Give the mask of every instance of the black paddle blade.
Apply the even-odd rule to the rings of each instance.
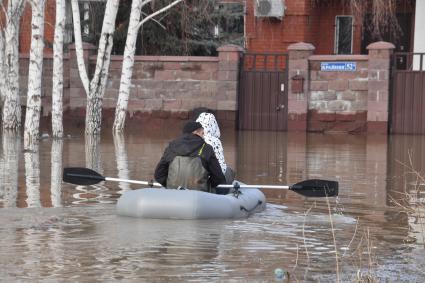
[[[105,178],[95,171],[87,168],[73,167],[67,167],[69,168],[64,168],[63,173],[63,181],[65,182],[74,184],[79,185],[93,185],[105,180]]]
[[[315,179],[307,180],[295,184],[290,187],[290,191],[291,190],[304,196],[309,197],[327,197],[338,196],[338,182],[334,181]]]

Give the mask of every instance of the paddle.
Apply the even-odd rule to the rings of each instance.
[[[316,179],[312,179],[308,180],[305,180],[290,186],[286,185],[246,185],[237,183],[230,185],[222,185],[216,186],[219,188],[244,188],[279,189],[287,189],[307,197],[325,197],[338,196],[338,183],[339,182],[335,181]]]
[[[235,184],[229,185],[219,185],[218,188],[233,188],[237,189],[242,188],[283,189],[287,189],[307,197],[329,197],[338,195],[338,182],[334,181],[315,179],[301,181],[291,186],[277,185],[246,185],[235,182]],[[101,175],[92,169],[76,167],[64,168],[63,175],[63,181],[66,182],[79,185],[92,185],[104,181],[124,182],[151,186],[162,186],[161,184],[151,181],[150,182],[144,181],[131,180],[105,177]]]
[[[96,184],[102,181],[124,182],[151,186],[162,186],[161,184],[151,181],[150,182],[144,181],[132,180],[113,178],[109,177],[105,177],[101,175],[95,171],[91,169],[78,167],[67,167],[69,168],[64,168],[63,173],[63,181],[66,182],[79,185],[91,185]]]

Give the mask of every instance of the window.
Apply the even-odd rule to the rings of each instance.
[[[336,19],[335,42],[335,54],[352,54],[353,27],[353,17],[351,16],[337,16]]]

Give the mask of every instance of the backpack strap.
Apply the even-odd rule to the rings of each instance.
[[[199,151],[198,152],[198,156],[201,156],[204,148],[205,147],[205,143],[203,143],[203,144]]]

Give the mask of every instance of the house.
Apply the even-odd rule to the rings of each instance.
[[[186,102],[177,96],[163,101],[159,90],[149,89],[150,100],[145,102],[146,94],[140,90],[138,96],[143,99],[137,109],[144,111],[188,111],[193,106],[206,106],[227,112],[226,117],[234,116],[239,128],[254,129],[313,131],[334,131],[392,133],[425,133],[425,112],[421,103],[424,89],[413,82],[425,73],[425,28],[425,16],[425,1],[403,0],[378,1],[374,0],[355,1],[333,0],[222,0],[219,5],[236,4],[246,7],[243,19],[244,48],[243,63],[239,77],[234,65],[218,64],[213,70],[219,69],[224,72],[219,75],[215,72],[204,70],[201,63],[195,63],[199,57],[187,66],[182,62],[177,64],[165,63],[171,67],[179,66],[178,70],[155,70],[162,79],[175,83],[205,72],[201,82],[207,84],[214,77],[218,82],[202,89],[209,100],[207,105],[197,105],[202,102],[199,96]],[[48,0],[46,9],[46,43],[51,42],[52,34],[47,29],[53,27],[54,1]],[[20,53],[28,52],[29,46],[23,38],[30,36],[26,29],[31,17],[23,16]],[[116,57],[112,65],[119,74],[121,58]],[[223,48],[222,52],[232,53],[232,60],[238,57],[231,52],[240,52],[233,48]],[[115,92],[110,89],[110,108],[114,106]],[[220,31],[221,26],[211,26],[215,33]],[[203,57],[210,62],[217,62],[217,58]],[[156,58],[139,58],[152,61]],[[268,70],[270,66],[275,70]]]
[[[367,54],[366,48],[370,43],[381,40],[391,42],[396,46],[396,51],[412,52],[413,48],[415,9],[415,1],[408,0],[396,1],[385,1],[386,6],[393,2],[396,14],[394,19],[398,21],[399,29],[389,26],[380,30],[381,34],[376,34],[376,30],[372,29],[372,0],[363,2],[368,3],[367,7],[362,7],[363,11],[356,11],[354,7],[350,6],[350,3],[358,3],[362,1],[322,0],[255,0],[246,2],[245,31],[246,49],[251,52],[287,52],[287,48],[291,43],[304,42],[312,43],[315,47],[315,54]],[[385,18],[384,22],[394,26],[394,23]]]

